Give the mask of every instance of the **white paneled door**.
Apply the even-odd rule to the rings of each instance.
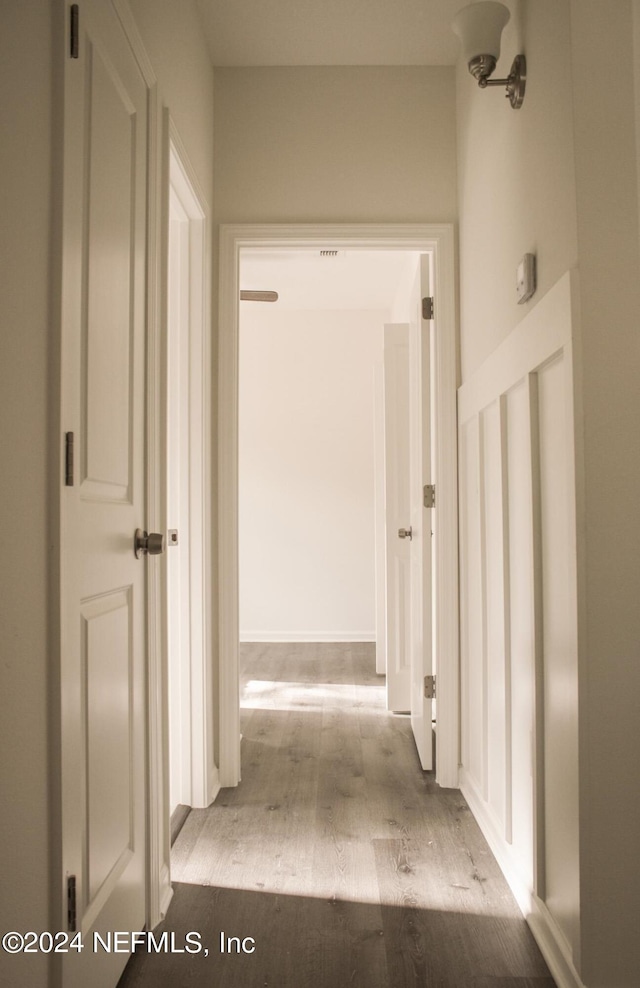
[[[410,580],[411,546],[409,480],[409,326],[405,324],[390,324],[384,326],[384,431],[386,553],[386,671],[387,705],[389,710],[407,712],[410,708],[410,660],[409,643],[410,621]]]
[[[147,152],[147,90],[111,2],[85,0],[80,4],[77,53],[70,49],[65,61],[62,317],[62,432],[73,435],[73,456],[67,438],[61,509],[61,637],[62,915],[84,937],[85,951],[63,955],[63,987],[113,988],[128,954],[91,949],[94,933],[141,930],[145,922],[145,735],[146,567],[158,562],[134,556],[134,532],[144,528],[145,491],[145,299]]]
[[[417,269],[409,300],[409,323],[385,325],[384,369],[386,569],[387,706],[389,710],[410,712],[412,728],[422,768],[429,771],[433,766],[432,723],[432,700],[426,696],[425,677],[433,675],[433,648],[432,509],[425,506],[425,486],[433,484],[431,445],[432,416],[430,379],[431,349],[430,321],[423,318],[422,298],[429,295],[431,258],[423,254]]]

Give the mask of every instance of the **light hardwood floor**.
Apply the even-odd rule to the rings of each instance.
[[[175,895],[162,930],[173,931],[179,947],[187,931],[198,931],[210,955],[140,953],[131,958],[119,988],[405,988],[554,988],[554,983],[507,886],[461,794],[454,790],[441,790],[419,764],[407,717],[386,713],[383,680],[375,674],[374,645],[249,645],[242,646],[243,681],[242,750],[243,780],[237,788],[222,790],[211,809],[192,811],[174,846],[172,862]],[[254,953],[220,953],[220,935],[256,941]]]

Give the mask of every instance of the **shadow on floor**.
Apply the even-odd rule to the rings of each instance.
[[[175,948],[185,947],[187,932],[199,933],[200,954],[138,951],[129,962],[117,988],[358,988],[555,988],[527,928],[514,919],[418,909],[409,900],[394,906],[203,886],[176,884],[174,897],[165,922],[153,932],[158,941],[164,931],[173,931]],[[226,947],[230,937],[232,953],[221,952],[221,934]],[[237,951],[243,940],[246,952]]]

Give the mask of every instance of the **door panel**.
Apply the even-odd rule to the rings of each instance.
[[[119,590],[85,602],[81,607],[83,627],[83,657],[82,672],[86,683],[82,714],[86,727],[88,760],[87,771],[87,880],[90,903],[94,903],[100,892],[105,892],[105,884],[114,884],[126,865],[134,844],[132,829],[132,738],[134,727],[128,700],[132,692],[131,611],[132,600],[130,590]]]
[[[135,231],[135,188],[131,188],[136,166],[136,114],[113,66],[106,63],[99,49],[91,46],[88,51],[88,72],[87,95],[89,118],[87,129],[88,148],[86,198],[87,224],[83,254],[85,264],[87,317],[83,325],[83,394],[86,405],[86,428],[83,434],[87,481],[99,488],[92,492],[98,497],[121,500],[130,497],[131,426],[130,407],[132,334],[135,328],[131,310],[131,238]]]
[[[158,564],[135,558],[132,541],[136,527],[144,528],[145,275],[146,253],[147,91],[112,4],[86,0],[80,6],[81,29],[79,58],[65,60],[65,94],[62,326],[62,428],[74,434],[76,457],[74,485],[62,487],[61,682],[63,897],[68,875],[76,877],[77,927],[88,938],[93,930],[140,930],[145,923],[145,653],[146,649],[145,566]],[[63,988],[91,983],[92,988],[112,988],[128,956],[88,950],[63,956]]]
[[[409,327],[405,324],[391,324],[384,327],[385,500],[386,530],[386,667],[387,704],[388,710],[405,711],[410,710],[410,664],[409,641],[410,613],[410,538],[399,539],[399,529],[408,529],[410,509],[409,495]]]

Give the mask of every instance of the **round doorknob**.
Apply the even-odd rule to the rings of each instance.
[[[398,531],[398,537],[402,539],[408,538],[410,541],[412,538],[412,527],[407,528],[409,529],[401,528]]]
[[[141,529],[137,529],[134,538],[134,550],[136,558],[139,558],[141,554],[147,554],[156,555],[164,552],[164,534],[160,533],[148,533]]]

